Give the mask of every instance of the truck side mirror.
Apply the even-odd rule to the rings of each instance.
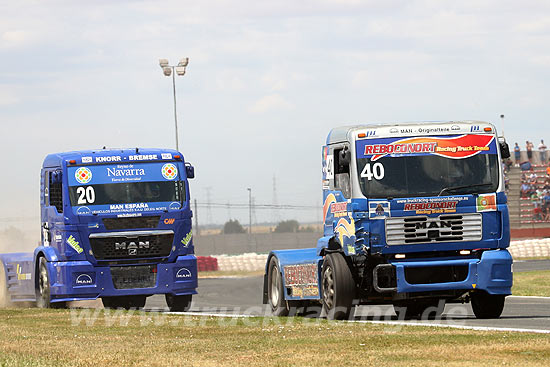
[[[351,154],[348,148],[346,147],[344,147],[339,153],[339,164],[343,166],[348,165],[350,164],[351,160]]]
[[[502,140],[499,139],[499,145],[501,154],[501,158],[504,159],[510,158],[510,152],[508,144],[507,145],[506,141]]]
[[[193,179],[195,177],[195,173],[194,168],[191,164],[186,162],[185,165],[187,178],[189,179]]]

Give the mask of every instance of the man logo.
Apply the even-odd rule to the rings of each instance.
[[[176,278],[178,279],[185,278],[191,278],[192,276],[191,272],[186,268],[180,268],[176,274]]]
[[[86,285],[93,284],[93,281],[90,275],[86,274],[81,274],[76,278],[75,283],[78,285]]]
[[[146,249],[150,248],[150,244],[149,241],[139,241],[136,245],[136,242],[131,242],[127,244],[126,242],[116,242],[115,245],[115,250],[127,250],[129,255],[133,256],[137,255],[138,248],[139,249]]]
[[[442,228],[451,228],[452,226],[452,222],[450,221],[445,221],[441,220],[438,225],[438,222],[424,222],[416,223],[415,226],[416,229],[423,229]]]
[[[175,220],[175,218],[166,218],[168,219],[164,219],[164,224],[169,225],[170,225],[174,224]]]

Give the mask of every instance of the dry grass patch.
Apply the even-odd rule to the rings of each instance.
[[[217,366],[266,365],[289,366],[333,365],[362,366],[371,364],[404,366],[481,365],[509,364],[527,366],[550,364],[550,336],[537,334],[501,333],[422,327],[406,327],[311,320],[298,318],[238,319],[168,315],[152,313],[116,311],[86,310],[87,317],[82,317],[78,323],[75,318],[84,315],[78,310],[3,309],[0,313],[0,366],[48,366],[163,366],[176,365]],[[91,322],[96,315],[95,323]]]

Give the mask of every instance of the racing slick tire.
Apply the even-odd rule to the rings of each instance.
[[[290,310],[287,302],[284,297],[284,290],[282,276],[278,266],[276,257],[272,256],[270,260],[268,268],[268,302],[270,306],[272,314],[275,316],[287,316]]]
[[[502,313],[504,307],[505,301],[505,295],[491,295],[484,291],[476,291],[471,294],[471,305],[476,318],[481,319],[495,319],[500,317]]]
[[[170,294],[165,294],[165,298],[168,308],[173,312],[186,312],[190,309],[192,301],[192,295],[181,295],[177,296]]]
[[[51,281],[49,277],[47,266],[47,261],[45,257],[40,257],[38,265],[38,272],[36,276],[37,282],[35,290],[36,294],[36,306],[39,308],[62,308],[66,307],[66,302],[51,302]]]
[[[351,319],[354,310],[353,301],[355,293],[355,283],[350,268],[341,253],[331,253],[326,256],[324,260],[321,274],[322,280],[322,302],[328,319],[335,320]]]

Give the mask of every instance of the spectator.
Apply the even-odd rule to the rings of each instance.
[[[545,145],[543,140],[541,138],[541,142],[538,147],[538,148],[540,155],[541,164],[546,164],[547,160],[547,146]]]
[[[520,163],[520,161],[521,153],[520,148],[517,142],[516,141],[514,149],[515,161],[516,167],[519,167]]]
[[[530,186],[526,183],[528,182],[523,182],[520,187],[520,194],[521,198],[525,198],[529,197],[530,193]]]
[[[543,212],[546,214],[550,209],[550,190],[545,190],[542,198],[543,208]]]
[[[531,164],[532,160],[532,154],[533,144],[531,142],[527,141],[526,140],[526,144],[527,156],[528,160]]]
[[[547,175],[550,176],[550,162],[549,162],[547,167],[546,170]]]

